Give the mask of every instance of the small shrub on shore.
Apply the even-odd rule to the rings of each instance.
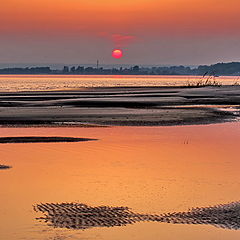
[[[223,85],[218,81],[214,78],[216,77],[211,78],[211,77],[206,78],[206,80],[203,76],[203,78],[197,81],[192,82],[188,82],[187,86],[190,87],[200,87],[213,86],[217,86],[219,87]]]

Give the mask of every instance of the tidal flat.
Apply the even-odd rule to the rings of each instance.
[[[131,240],[162,239],[172,240],[181,239],[209,239],[218,240],[239,239],[240,235],[239,224],[239,204],[240,196],[238,190],[240,186],[239,165],[240,122],[235,122],[209,125],[137,127],[80,128],[0,128],[1,137],[48,136],[61,136],[77,138],[100,139],[96,141],[51,143],[22,143],[0,144],[1,163],[13,167],[7,171],[0,171],[1,191],[0,206],[0,216],[1,220],[0,231],[1,238],[9,240],[24,239],[28,240],[37,239],[97,239],[110,240],[127,239]],[[78,222],[83,219],[85,230],[73,227],[68,217],[72,215]],[[112,224],[104,226],[105,217]],[[128,224],[123,224],[130,216],[132,220]],[[38,205],[40,212],[34,211]],[[51,210],[44,215],[47,209]],[[138,215],[126,215],[130,213]]]
[[[54,126],[58,127],[63,126],[82,126],[86,127],[91,126],[158,126],[181,125],[204,124],[227,122],[237,120],[240,116],[240,85],[229,86],[184,87],[118,87],[84,88],[71,90],[16,92],[4,92],[0,93],[0,125],[12,127],[25,126]]]
[[[97,140],[95,139],[82,138],[64,137],[48,137],[30,136],[24,136],[20,137],[0,137],[0,144],[19,143],[45,143],[70,142],[77,142],[88,141]]]

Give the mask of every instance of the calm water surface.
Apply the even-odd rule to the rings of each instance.
[[[0,75],[0,92],[5,91],[34,91],[55,90],[72,89],[84,87],[106,87],[129,86],[186,86],[190,83],[191,85],[197,82],[203,78],[199,76],[115,76],[103,75],[99,76],[85,75],[75,76],[77,75]],[[240,83],[239,77],[234,76],[232,77],[219,77],[214,79],[222,84],[227,85],[231,84]],[[208,79],[205,76],[204,80]]]
[[[96,138],[100,139],[94,142],[33,144],[0,144],[0,164],[12,165],[12,169],[0,171],[1,190],[0,195],[0,239],[9,240],[40,240],[44,239],[51,240],[77,239],[128,240],[180,240],[191,239],[234,240],[240,238],[240,231],[220,229],[212,226],[194,225],[178,225],[158,223],[138,223],[124,227],[102,228],[94,228],[83,231],[79,230],[55,229],[34,219],[40,216],[33,211],[32,204],[51,202],[56,203],[77,201],[92,206],[104,205],[121,206],[129,206],[134,212],[147,213],[159,213],[185,211],[192,207],[199,207],[231,202],[240,200],[240,173],[239,149],[240,135],[240,123],[229,123],[205,126],[147,127],[80,128],[0,128],[0,136],[70,136]]]

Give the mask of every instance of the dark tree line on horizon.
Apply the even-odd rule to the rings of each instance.
[[[233,62],[229,63],[219,63],[211,65],[201,65],[195,68],[191,68],[187,66],[181,66],[159,67],[141,67],[137,65],[133,67],[127,68],[113,68],[109,69],[100,67],[101,68],[95,67],[74,66],[68,67],[70,66],[64,66],[62,70],[51,69],[50,67],[37,67],[15,68],[6,68],[0,69],[0,74],[49,74],[80,75],[197,75],[204,76],[202,75],[219,76],[240,76],[240,62]]]

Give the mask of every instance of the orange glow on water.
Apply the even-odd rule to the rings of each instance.
[[[0,164],[11,165],[12,169],[0,172],[1,192],[0,203],[1,207],[0,216],[1,220],[0,231],[1,239],[24,239],[28,240],[59,239],[59,235],[64,238],[78,239],[80,233],[83,239],[95,239],[97,234],[101,240],[127,240],[166,239],[170,240],[183,239],[193,239],[197,240],[210,239],[232,240],[239,239],[240,233],[236,231],[225,230],[206,226],[177,225],[154,223],[143,223],[130,226],[103,229],[94,228],[89,231],[70,231],[62,232],[60,228],[55,231],[49,226],[47,231],[44,223],[37,223],[36,219],[37,215],[32,211],[32,205],[43,202],[70,202],[75,201],[93,206],[128,206],[136,212],[147,213],[156,213],[180,211],[184,211],[191,207],[208,206],[235,201],[239,201],[240,169],[239,154],[240,129],[238,123],[231,123],[201,126],[151,127],[75,128],[0,128],[1,136],[66,136],[95,138],[99,141],[72,143],[0,144],[1,158]]]

